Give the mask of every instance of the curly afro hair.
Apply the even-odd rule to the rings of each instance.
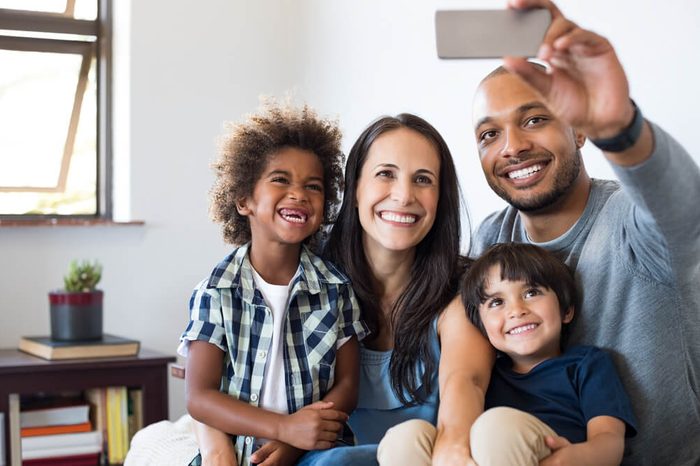
[[[222,223],[224,241],[238,246],[251,240],[251,233],[248,218],[237,213],[236,201],[252,196],[255,185],[264,171],[270,156],[282,148],[293,147],[310,151],[317,155],[323,166],[325,199],[324,212],[324,223],[331,223],[335,218],[339,201],[339,194],[343,188],[343,175],[344,155],[340,149],[341,132],[336,121],[320,118],[307,104],[300,108],[269,101],[264,104],[259,112],[248,116],[245,122],[227,124],[228,133],[222,141],[219,157],[213,164],[216,180],[211,192],[211,216],[214,221]]]

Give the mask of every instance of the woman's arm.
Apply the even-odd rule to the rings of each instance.
[[[224,353],[214,345],[199,341],[190,341],[189,346],[186,371],[186,399],[188,412],[197,420],[222,431],[235,435],[246,435],[278,440],[303,449],[318,449],[329,448],[333,445],[347,415],[328,406],[321,409],[304,409],[290,415],[285,415],[271,412],[238,400],[219,391],[223,365]]]
[[[469,321],[460,298],[456,297],[443,312],[438,322],[438,331],[441,347],[441,355],[439,365],[440,406],[438,416],[437,435],[433,451],[433,465],[464,464],[471,459],[469,434],[472,424],[483,411],[485,393],[488,386],[491,370],[495,357],[493,349],[486,338]]]

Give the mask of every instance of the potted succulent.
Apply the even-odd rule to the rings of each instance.
[[[64,277],[64,289],[55,291],[49,292],[51,331],[51,339],[62,341],[98,340],[102,338],[102,311],[103,291],[95,289],[101,278],[102,266],[96,261],[92,263],[85,261],[80,262],[71,261],[68,272]]]

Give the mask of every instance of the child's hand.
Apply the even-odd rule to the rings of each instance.
[[[577,456],[575,450],[571,448],[572,444],[566,438],[559,436],[546,436],[545,441],[546,445],[551,449],[552,453],[540,462],[540,466],[568,466],[577,464]]]
[[[251,462],[261,466],[291,466],[295,464],[304,451],[279,441],[269,441],[250,456]]]
[[[234,453],[226,451],[227,452],[217,452],[205,454],[200,452],[201,458],[201,466],[238,466],[238,462]]]
[[[343,428],[343,423],[348,420],[348,415],[344,412],[332,409],[333,403],[320,401],[307,406],[288,416],[284,417],[278,428],[277,440],[305,450],[327,449],[332,447]]]
[[[198,444],[202,461],[202,466],[238,466],[231,438],[229,435],[219,430],[193,419],[192,422],[192,428]]]

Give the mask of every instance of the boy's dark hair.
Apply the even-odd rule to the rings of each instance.
[[[222,223],[223,237],[226,242],[238,245],[251,241],[251,233],[248,218],[239,214],[236,208],[237,201],[252,196],[255,185],[264,171],[270,156],[281,149],[291,147],[310,151],[318,157],[323,167],[325,204],[324,209],[324,223],[332,222],[337,211],[339,195],[343,188],[343,173],[344,155],[340,149],[341,133],[336,121],[320,118],[308,105],[298,108],[269,101],[264,104],[259,112],[250,116],[242,123],[228,125],[230,131],[223,139],[219,156],[213,166],[217,178],[211,192],[210,212],[213,220]]]
[[[366,341],[376,337],[381,324],[390,325],[393,330],[394,346],[390,364],[391,383],[395,393],[403,403],[423,401],[426,394],[431,392],[431,378],[435,370],[430,343],[431,326],[434,319],[458,293],[460,275],[464,265],[460,258],[460,217],[461,197],[454,163],[447,144],[437,130],[425,120],[412,114],[404,113],[394,117],[388,116],[382,117],[370,124],[360,135],[350,151],[345,172],[346,189],[338,218],[331,231],[325,253],[327,258],[339,265],[350,278],[362,311],[364,320],[372,332]],[[393,305],[390,322],[384,322],[378,296],[363,245],[363,230],[358,215],[356,194],[361,171],[373,143],[382,135],[403,128],[418,133],[433,145],[440,159],[439,198],[434,224],[426,236],[416,247],[416,255],[411,271],[410,279],[401,295]],[[421,363],[424,369],[422,375],[417,371]]]
[[[493,245],[474,261],[463,279],[461,290],[461,296],[470,321],[486,336],[485,330],[479,314],[479,306],[486,301],[485,289],[487,285],[487,279],[490,269],[494,266],[500,266],[501,280],[516,281],[523,281],[532,286],[540,286],[550,289],[556,294],[559,304],[562,318],[572,306],[575,311],[578,307],[578,294],[573,274],[567,265],[552,253],[540,247],[534,245],[521,243],[504,243]],[[569,324],[564,324],[562,328],[561,344],[564,344],[568,331]]]

